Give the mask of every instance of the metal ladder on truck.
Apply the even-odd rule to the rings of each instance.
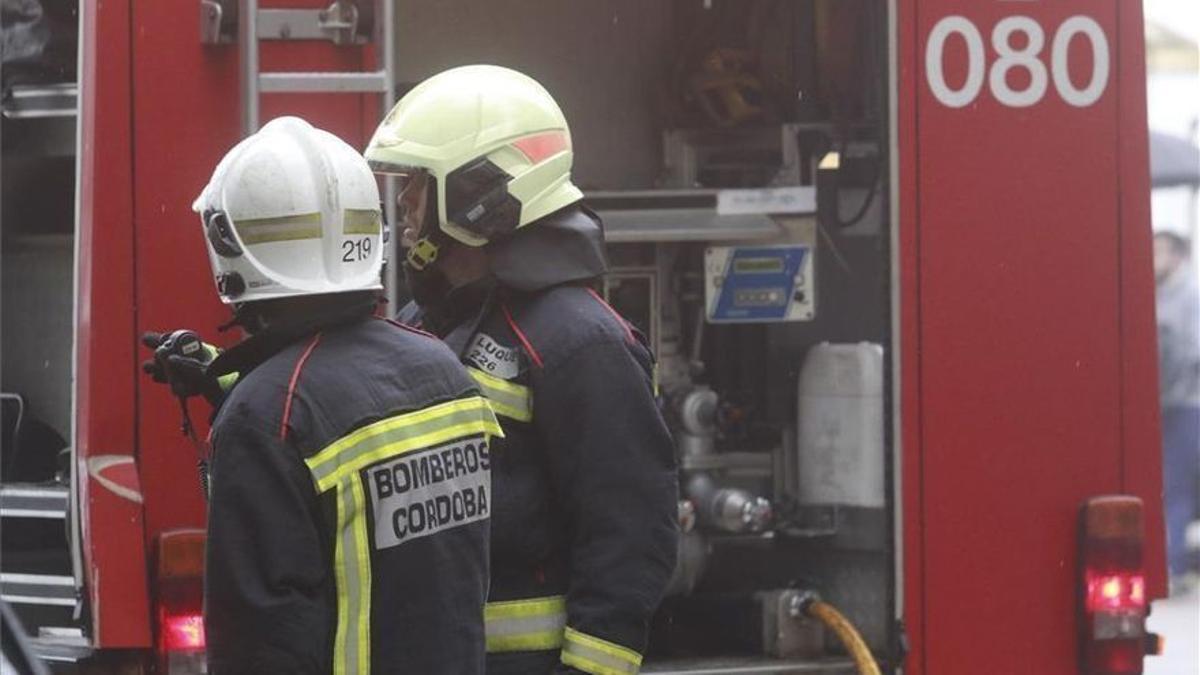
[[[266,93],[354,94],[376,93],[380,95],[380,120],[389,111],[396,98],[394,69],[395,47],[395,17],[393,0],[336,0],[325,9],[259,9],[259,0],[201,0],[202,43],[225,44],[236,40],[239,48],[242,135],[253,134],[260,126],[260,95]],[[375,70],[350,72],[265,72],[260,69],[259,46],[260,40],[327,40],[339,45],[360,46],[373,42],[375,46]],[[395,179],[385,178],[381,195],[386,223],[394,223],[395,197]],[[386,260],[395,260],[395,237],[390,237],[385,226],[384,236]],[[394,284],[387,284],[388,301],[394,308],[396,300]]]
[[[33,640],[33,649],[42,659],[72,661],[89,654],[88,643],[78,625],[83,607],[78,580],[77,542],[72,515],[71,484],[74,478],[61,468],[52,477],[38,471],[33,475],[14,464],[16,458],[46,453],[47,448],[36,437],[25,437],[24,428],[37,422],[28,418],[24,398],[17,394],[0,393],[0,414],[4,419],[4,431],[0,443],[7,458],[7,469],[17,469],[18,480],[0,483],[0,535],[3,539],[0,561],[0,599],[11,608]],[[72,117],[75,103],[71,101],[43,109],[43,117]],[[34,444],[25,447],[30,439]]]
[[[0,391],[0,596],[6,618],[3,629],[28,632],[33,651],[42,659],[70,661],[89,654],[88,642],[78,626],[84,607],[80,590],[81,564],[72,501],[73,472],[58,461],[70,455],[70,443],[60,451],[55,430],[30,415],[23,395]],[[9,152],[42,159],[69,159],[77,156],[78,82],[57,80],[53,73],[45,80],[37,76],[30,81],[6,86],[0,105],[0,114],[17,132],[9,132],[0,146],[7,157]],[[57,470],[46,470],[45,461],[58,464]]]
[[[71,572],[69,552],[63,544],[69,546],[72,539],[67,530],[72,524],[69,517],[70,499],[68,486],[54,483],[11,483],[0,486],[0,515],[11,534],[16,527],[22,530],[16,537],[43,542],[32,549],[6,551],[5,571],[0,573],[0,593],[5,603],[14,606],[34,641],[34,648],[40,657],[49,660],[73,661],[89,652],[82,630],[76,626],[82,606],[75,577]],[[46,570],[47,565],[64,569]]]

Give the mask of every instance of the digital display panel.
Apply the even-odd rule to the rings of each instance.
[[[736,258],[734,261],[734,273],[761,274],[778,274],[784,272],[785,268],[785,263],[782,257],[756,257],[752,258]]]

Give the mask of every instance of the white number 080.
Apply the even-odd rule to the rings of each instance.
[[[1060,25],[1053,38],[1049,78],[1044,63],[1038,58],[1045,44],[1045,33],[1038,22],[1028,16],[1012,16],[999,21],[992,30],[991,43],[998,57],[992,64],[986,79],[992,94],[1000,103],[1012,107],[1026,107],[1038,103],[1043,97],[1051,78],[1060,97],[1068,104],[1077,107],[1090,106],[1100,98],[1106,87],[1109,75],[1109,45],[1103,30],[1095,20],[1086,16],[1078,15],[1069,18]],[[960,108],[970,104],[977,98],[985,79],[985,54],[982,36],[975,24],[963,16],[948,16],[939,21],[930,32],[925,53],[925,62],[928,84],[936,98],[946,106]],[[955,33],[965,41],[967,52],[967,78],[958,89],[952,89],[945,80],[943,63],[946,41]],[[1093,62],[1091,77],[1086,87],[1079,88],[1071,81],[1068,61],[1069,45],[1077,34],[1087,38],[1092,48]],[[1029,72],[1029,82],[1022,90],[1009,87],[1007,74],[1016,67]],[[1012,47],[1012,37],[1022,32],[1027,40],[1020,49]]]

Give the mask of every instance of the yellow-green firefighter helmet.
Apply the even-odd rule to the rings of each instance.
[[[569,181],[573,158],[569,127],[563,113],[546,89],[533,79],[509,68],[476,64],[444,71],[422,82],[400,100],[381,123],[364,153],[374,172],[405,175],[415,171],[426,171],[435,187],[438,221],[443,233],[464,244],[479,247],[581,199],[583,193]]]

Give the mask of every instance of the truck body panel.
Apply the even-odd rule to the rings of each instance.
[[[1069,672],[1075,665],[1075,645],[1063,628],[1075,618],[1077,507],[1090,495],[1122,492],[1137,495],[1147,503],[1148,590],[1154,597],[1164,594],[1159,443],[1153,410],[1156,393],[1143,67],[1140,13],[1128,3],[1060,3],[1053,5],[975,5],[929,0],[900,7],[899,59],[901,326],[904,438],[905,615],[917,647],[910,663],[916,672],[965,672],[985,663],[999,672]],[[1090,17],[1108,38],[1111,62],[1107,86],[1097,100],[1082,108],[1062,100],[1049,67],[1056,29],[1077,15]],[[930,36],[950,16],[979,28],[988,75],[972,102],[955,108],[938,99],[930,82]],[[995,96],[996,26],[1018,14],[1045,37],[1039,55],[1046,92],[1033,104],[1007,105]],[[952,89],[969,89],[967,38],[946,40],[943,76]],[[1066,53],[1073,86],[1088,84],[1094,64],[1087,40],[1075,37]],[[1018,92],[1032,83],[1029,72],[1009,72],[1004,82]]]

